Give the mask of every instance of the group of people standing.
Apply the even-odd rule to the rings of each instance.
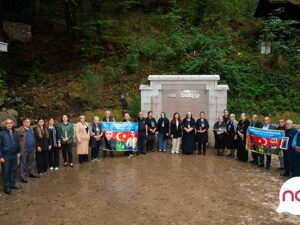
[[[148,111],[147,118],[144,117],[142,112],[139,113],[139,117],[137,121],[139,123],[138,138],[138,145],[139,153],[144,153],[144,144],[146,141],[146,152],[150,152],[154,150],[155,137],[157,136],[158,142],[157,146],[159,152],[167,152],[167,142],[168,138],[172,139],[171,153],[176,154],[180,153],[180,147],[182,142],[182,154],[192,154],[196,149],[196,143],[198,143],[199,154],[206,154],[206,150],[208,141],[208,133],[209,125],[204,112],[200,112],[199,117],[197,120],[194,119],[191,112],[187,112],[186,116],[183,120],[178,112],[174,113],[170,122],[169,120],[164,112],[160,113],[160,117],[157,122],[153,116],[152,111]]]
[[[289,138],[287,149],[283,150],[283,156],[278,156],[280,167],[277,169],[285,171],[280,175],[287,177],[291,177],[300,176],[300,135],[297,136],[296,147],[292,147],[292,142],[299,131],[295,128],[292,120],[286,120],[280,119],[277,126],[272,124],[269,116],[264,116],[263,122],[259,122],[257,114],[252,115],[251,121],[248,120],[245,113],[241,113],[239,122],[236,120],[234,114],[229,114],[227,110],[224,110],[224,115],[219,117],[214,126],[215,142],[215,147],[217,150],[217,155],[223,155],[226,148],[229,150],[228,156],[232,157],[236,157],[236,159],[244,162],[248,162],[248,151],[246,148],[246,136],[248,127],[260,128],[264,130],[281,130],[285,132],[285,137]],[[268,169],[271,167],[272,156],[268,154],[262,154],[252,151],[251,153],[252,159],[250,163],[256,166]]]
[[[46,174],[50,171],[59,171],[59,151],[62,150],[63,162],[64,167],[74,167],[72,149],[75,141],[80,165],[89,161],[89,148],[91,148],[91,160],[96,162],[99,158],[99,151],[102,146],[102,158],[106,158],[108,153],[112,158],[114,155],[114,151],[107,151],[109,144],[105,137],[101,127],[101,121],[106,122],[115,122],[114,118],[110,116],[110,111],[106,110],[104,118],[95,117],[92,124],[87,123],[84,115],[80,115],[79,120],[75,125],[70,122],[68,115],[63,114],[60,123],[57,125],[53,117],[45,121],[42,117],[37,120],[36,126],[31,127],[31,122],[29,118],[24,118],[22,127],[14,130],[13,120],[9,119],[5,119],[5,127],[0,133],[0,160],[4,184],[4,192],[11,195],[11,190],[20,188],[16,185],[17,160],[19,156],[20,164],[20,174],[21,182],[28,183],[28,177],[37,178]],[[155,142],[157,138],[157,150],[160,152],[167,152],[167,143],[168,139],[172,140],[171,154],[179,154],[181,149],[183,154],[193,154],[198,146],[198,154],[206,155],[208,143],[208,131],[210,127],[203,111],[200,112],[197,120],[194,119],[191,112],[187,112],[185,118],[181,119],[180,113],[175,112],[170,122],[164,112],[160,113],[160,117],[157,122],[150,110],[145,118],[143,112],[139,112],[138,117],[134,122],[138,122],[138,137],[137,141],[138,151],[125,151],[124,154],[130,158],[134,155],[144,154],[155,151]],[[216,156],[224,156],[226,148],[229,152],[228,156],[232,157],[244,162],[248,162],[248,152],[246,149],[246,136],[248,127],[255,127],[265,129],[276,129],[285,131],[285,136],[292,140],[298,131],[294,128],[292,120],[280,120],[278,127],[271,124],[270,117],[265,116],[263,123],[260,122],[257,115],[253,115],[251,122],[246,118],[246,114],[242,113],[238,122],[233,114],[229,114],[227,110],[224,110],[224,115],[219,117],[217,122],[213,126],[213,130],[215,142]],[[295,149],[289,141],[288,147],[284,152],[284,156],[279,158],[280,162],[280,170],[284,170],[283,176],[291,177],[300,176],[300,135],[298,136]],[[269,169],[271,164],[271,155],[259,154],[252,151],[252,164],[261,167],[266,165],[266,169]],[[131,119],[129,114],[125,112],[123,122],[130,122]]]

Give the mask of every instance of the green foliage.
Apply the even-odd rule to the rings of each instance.
[[[244,0],[228,1],[220,0],[210,1],[206,0],[164,1],[159,2],[168,2],[167,7],[160,5],[155,1],[124,0],[120,1],[97,0],[83,1],[76,14],[78,22],[68,35],[60,31],[65,29],[63,0],[44,1],[41,13],[42,20],[49,28],[49,40],[65,35],[69,52],[62,51],[60,57],[77,70],[78,62],[87,65],[82,70],[80,78],[71,75],[68,79],[77,79],[81,89],[77,96],[83,99],[87,99],[93,107],[115,108],[120,106],[116,101],[120,91],[115,91],[121,89],[128,94],[128,109],[131,114],[138,113],[140,105],[138,85],[145,80],[149,74],[220,74],[221,79],[220,83],[228,84],[230,89],[228,93],[228,107],[231,112],[239,113],[244,111],[251,113],[281,115],[285,112],[291,112],[288,116],[293,116],[300,111],[300,54],[297,50],[297,42],[298,32],[294,27],[295,21],[281,20],[278,16],[279,12],[275,12],[266,20],[255,19],[253,16],[258,0]],[[45,64],[50,61],[43,52],[29,54],[32,58],[23,57],[27,54],[24,44],[11,50],[15,55],[19,55],[17,68],[9,63],[9,58],[4,61],[6,74],[1,77],[8,83],[11,74],[15,74],[21,82],[29,81],[34,84],[45,83],[46,74],[51,73],[51,69],[45,69]],[[268,55],[261,55],[259,49],[261,41],[269,41],[272,45],[272,53]],[[115,94],[104,95],[103,88],[113,90]],[[91,69],[90,63],[96,65],[98,69]],[[149,2],[155,3],[150,7]],[[40,30],[34,29],[37,34]],[[146,11],[141,10],[141,5]]]
[[[103,92],[103,85],[104,83],[103,76],[100,75],[91,70],[87,65],[83,70],[81,74],[82,81],[81,82],[81,90],[80,97],[85,100],[89,102],[92,106],[97,106],[100,102],[100,98],[98,97],[102,96]]]
[[[111,81],[115,81],[119,79],[121,74],[121,71],[117,68],[111,66],[107,66],[105,69],[104,74],[105,80],[111,82]]]
[[[141,108],[140,102],[141,104],[140,94],[136,93],[133,93],[130,97],[128,101],[128,107],[127,105],[128,111],[128,113],[135,118],[136,117],[137,117],[139,112]]]
[[[48,78],[47,74],[46,74],[38,69],[39,68],[34,67],[28,74],[28,78],[27,78],[29,83],[33,85],[42,84],[46,84],[48,82]]]

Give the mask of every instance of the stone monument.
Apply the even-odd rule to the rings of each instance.
[[[165,112],[170,120],[175,112],[180,113],[181,117],[185,118],[186,112],[191,111],[196,120],[199,116],[199,112],[204,111],[209,122],[210,127],[209,138],[209,143],[212,147],[214,142],[212,131],[213,124],[216,122],[218,116],[223,115],[223,110],[227,108],[227,92],[229,88],[228,85],[219,85],[217,81],[221,80],[219,75],[150,75],[148,78],[150,85],[140,85],[141,95],[141,109],[144,113],[146,115],[148,111],[153,111],[154,117],[158,118],[161,112]]]

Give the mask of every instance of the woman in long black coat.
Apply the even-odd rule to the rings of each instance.
[[[246,149],[246,136],[247,130],[250,125],[250,123],[248,119],[246,119],[246,114],[244,113],[242,113],[239,121],[237,127],[237,156],[238,160],[240,160],[246,162],[248,161],[248,152]]]
[[[48,129],[45,125],[45,123],[44,119],[40,118],[39,117],[35,131],[35,137],[36,153],[37,169],[40,175],[46,174],[48,171],[48,163],[49,151],[52,147],[50,142]]]
[[[195,128],[195,121],[192,117],[191,111],[186,114],[186,118],[182,121],[183,131],[182,149],[182,153],[185,154],[191,154],[195,151],[196,147]]]
[[[202,110],[202,112],[200,112],[200,116],[199,118],[196,122],[196,139],[198,143],[198,154],[201,154],[203,151],[203,155],[207,154],[206,153],[206,148],[208,141],[208,134],[209,124],[206,118],[205,119],[205,114]]]
[[[215,148],[217,151],[217,156],[222,156],[224,155],[224,151],[226,146],[226,125],[222,116],[221,115],[218,119],[218,120],[215,124],[214,123],[213,130],[215,137]]]

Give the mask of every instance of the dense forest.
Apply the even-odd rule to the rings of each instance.
[[[121,117],[121,107],[120,94],[125,94],[127,109],[130,113],[138,112],[140,102],[139,85],[147,82],[148,74],[220,74],[221,82],[230,86],[228,105],[230,112],[239,113],[243,111],[251,113],[270,114],[274,117],[285,116],[300,122],[300,67],[299,32],[295,21],[281,20],[279,16],[282,11],[276,10],[267,18],[253,18],[258,0],[213,0],[121,0],[117,1],[105,0],[21,0],[13,1],[1,1],[0,12],[0,19],[30,24],[32,28],[32,40],[27,43],[9,40],[9,52],[0,54],[0,103],[2,107],[16,107],[14,96],[21,95],[21,114],[33,117],[44,116],[59,116],[61,112],[68,112],[75,117],[80,111],[90,116],[96,113],[102,113],[103,109],[110,108],[116,117]],[[262,41],[269,41],[272,45],[272,54],[261,54],[260,45]]]

